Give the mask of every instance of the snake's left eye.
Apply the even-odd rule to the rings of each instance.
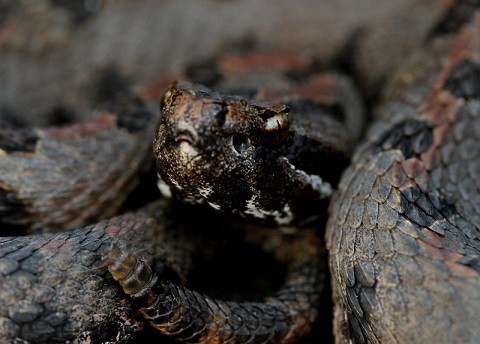
[[[247,136],[243,134],[237,134],[239,135],[234,135],[232,138],[232,144],[234,149],[239,155],[244,156],[245,156],[249,148],[252,147],[251,141],[248,136]]]

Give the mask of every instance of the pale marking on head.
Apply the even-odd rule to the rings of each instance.
[[[167,198],[171,198],[172,195],[170,187],[158,176],[157,185],[158,188],[163,196]]]
[[[91,331],[82,331],[80,335],[78,341],[79,343],[84,344],[91,344],[93,343],[92,339],[92,335]]]
[[[299,171],[300,174],[305,174],[305,175],[308,181],[309,180],[313,190],[317,191],[325,198],[331,197],[332,196],[334,191],[331,185],[327,182],[323,181],[321,177],[317,175],[309,175],[303,171]]]
[[[211,186],[209,185],[204,187],[198,190],[199,194],[205,198],[207,198],[211,195],[213,194],[213,190]]]
[[[180,142],[179,148],[180,152],[182,158],[189,158],[198,156],[198,152],[197,151],[192,145],[186,142]]]
[[[221,210],[220,204],[219,206],[218,204],[211,202],[207,201],[207,202],[210,206],[216,210]]]
[[[193,205],[197,204],[201,204],[203,203],[203,199],[200,200],[195,198],[194,196],[188,195],[182,198],[182,200],[186,203]]]
[[[183,190],[183,189],[180,185],[175,179],[171,178],[170,177],[171,182],[175,187],[175,188],[179,190]]]
[[[185,131],[192,135],[195,140],[198,138],[198,134],[195,128],[190,121],[188,121],[184,119],[180,119],[177,123],[178,132],[180,132]]]
[[[268,214],[266,214],[264,210],[259,209],[257,205],[255,203],[256,199],[256,195],[253,195],[251,199],[247,200],[246,205],[247,210],[245,212],[246,214],[250,214],[257,218],[264,219],[266,218]]]
[[[289,205],[287,204],[284,206],[283,211],[273,210],[266,210],[259,207],[257,200],[257,195],[253,195],[251,199],[247,200],[246,205],[247,210],[244,212],[253,216],[260,219],[265,219],[268,217],[273,217],[277,224],[284,225],[288,224],[292,221],[294,217]]]
[[[289,204],[285,204],[284,208],[283,209],[283,213],[280,215],[275,216],[275,220],[278,225],[286,225],[292,222],[292,221],[294,217],[293,212],[292,212],[290,207]]]

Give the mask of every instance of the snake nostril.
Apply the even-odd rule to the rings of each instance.
[[[240,134],[238,135],[234,135],[232,138],[232,143],[233,147],[238,154],[244,156],[246,152],[252,145],[250,140],[246,135]]]

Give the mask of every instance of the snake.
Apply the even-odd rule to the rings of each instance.
[[[195,343],[293,343],[301,341],[322,317],[322,292],[326,284],[325,240],[334,302],[333,327],[336,342],[475,342],[480,336],[477,317],[480,306],[480,145],[480,15],[474,15],[463,25],[444,28],[402,66],[386,85],[365,138],[361,141],[366,111],[352,81],[342,74],[316,70],[315,63],[295,54],[252,53],[222,56],[208,71],[191,70],[186,81],[172,82],[161,99],[161,117],[146,94],[138,94],[108,73],[99,83],[95,108],[83,122],[40,128],[26,128],[3,122],[0,131],[0,276],[0,338],[2,342],[130,342],[149,328],[155,329],[155,339]],[[240,233],[244,241],[260,246],[288,267],[284,283],[276,292],[260,301],[227,301],[188,287],[188,275],[199,255],[206,254],[219,234],[214,228]],[[122,214],[124,201],[153,163],[162,197]],[[105,93],[105,79],[110,86],[113,78],[119,86]],[[210,237],[199,230],[214,230]]]

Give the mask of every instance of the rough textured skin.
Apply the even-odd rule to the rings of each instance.
[[[356,137],[352,135],[347,139],[348,124],[358,121],[355,132],[359,133],[363,114],[358,96],[347,79],[337,75],[308,73],[311,65],[294,55],[243,54],[227,56],[216,63],[226,71],[215,82],[219,88],[237,93],[246,93],[258,99],[249,99],[239,96],[224,96],[200,85],[183,82],[172,83],[162,101],[162,118],[154,143],[154,148],[161,189],[167,197],[174,193],[178,198],[191,203],[207,204],[228,214],[239,214],[246,218],[287,225],[297,222],[301,209],[318,220],[319,215],[311,211],[320,207],[319,200],[328,199],[338,178],[338,172],[334,176],[314,175],[327,170],[319,165],[330,163],[330,170],[342,170]],[[317,318],[324,277],[321,259],[321,243],[315,235],[316,229],[301,228],[292,238],[273,232],[258,241],[276,249],[278,255],[288,262],[289,272],[284,285],[276,294],[261,303],[244,302],[238,303],[221,301],[158,278],[144,262],[133,254],[114,246],[104,254],[104,261],[113,276],[138,305],[146,320],[163,333],[178,340],[194,343],[293,343],[306,335]],[[286,76],[293,71],[307,73],[292,80]],[[285,102],[289,106],[267,102],[265,98]],[[250,78],[255,78],[255,84],[249,85]],[[250,232],[267,230],[249,228]],[[283,87],[279,87],[278,80],[283,79]],[[272,179],[271,170],[278,172]]]
[[[429,49],[419,54],[400,71],[387,90],[382,104],[377,111],[378,122],[370,129],[367,142],[357,149],[351,165],[344,174],[339,185],[339,191],[331,205],[327,236],[335,303],[335,328],[338,342],[407,342],[476,343],[480,337],[478,318],[480,307],[480,109],[480,17],[478,13],[471,23],[462,29],[455,28],[446,35],[434,38]]]
[[[220,58],[212,71],[186,70],[185,76],[222,91],[220,95],[204,87],[178,83],[164,99],[165,120],[155,143],[159,170],[168,185],[160,184],[165,194],[173,192],[183,199],[282,225],[294,223],[300,210],[322,218],[321,200],[328,200],[362,128],[356,121],[361,115],[358,97],[346,79],[331,75],[314,75],[315,67],[336,55],[333,64],[345,63],[368,96],[403,56],[430,41],[430,51],[420,53],[389,85],[365,144],[359,147],[332,203],[327,234],[335,302],[335,328],[338,342],[475,342],[480,336],[477,319],[480,308],[479,200],[480,18],[473,18],[479,0],[382,1],[288,2],[257,2],[257,14],[268,8],[272,23],[249,15],[253,1],[211,1],[203,5],[188,1],[146,2],[134,9],[128,1],[115,2],[97,15],[70,9],[67,1],[40,1],[30,8],[15,0],[0,4],[21,16],[0,13],[0,78],[8,88],[0,94],[0,118],[24,120],[53,107],[87,109],[87,94],[98,71],[114,65],[130,76],[158,80],[152,69],[175,74],[189,62],[213,56],[233,38],[234,48],[262,46],[268,49],[314,47],[329,52],[316,54],[316,64],[305,56],[265,53]],[[260,243],[288,253],[276,253],[291,266],[284,288],[262,303],[231,303],[212,298],[181,286],[191,250],[200,243],[169,228],[169,215],[157,209],[165,204],[154,204],[147,209],[66,233],[0,239],[0,342],[128,341],[142,325],[138,311],[155,327],[172,338],[194,342],[298,342],[318,316],[318,297],[323,281],[318,238],[298,233],[298,245],[285,243],[289,237],[270,233]],[[138,120],[115,111],[79,125],[55,129],[18,129],[0,125],[0,214],[1,222],[42,231],[77,226],[117,210],[151,144],[139,136],[154,122],[142,110]],[[139,42],[140,34],[161,65],[132,62],[149,56],[148,49],[119,49],[119,42]],[[216,174],[224,177],[250,155],[259,159],[246,165],[237,186],[224,178],[210,182]],[[140,21],[154,37],[174,40],[178,45],[159,43],[123,24]],[[191,121],[206,115],[208,120],[222,118],[229,126]],[[309,194],[300,206],[290,207],[298,192]],[[185,9],[186,5],[204,23],[204,31]],[[211,18],[247,18],[224,24]],[[61,167],[72,174],[57,171],[58,157],[67,160]],[[206,37],[197,50],[191,40],[199,37]],[[309,19],[334,30],[319,30]],[[196,154],[201,149],[203,162],[197,165]],[[307,34],[309,29],[321,33],[324,38]],[[179,26],[173,35],[158,35]],[[98,30],[100,25],[110,33],[103,36]],[[91,200],[100,201],[101,207],[89,205]],[[196,135],[210,140],[206,145]],[[210,178],[201,180],[197,171]],[[206,169],[220,159],[222,163]]]
[[[158,114],[151,112],[137,99],[124,95],[121,101],[115,99],[114,114],[107,112],[99,113],[93,118],[80,123],[42,129],[20,129],[5,127],[0,128],[0,223],[13,225],[17,235],[25,228],[31,232],[50,231],[59,231],[83,226],[101,218],[107,218],[113,215],[123,203],[126,197],[137,185],[139,172],[150,164],[151,158],[151,142],[144,137],[151,137],[158,121]]]
[[[161,209],[169,208],[166,201],[158,201],[135,213],[124,215],[83,228],[58,234],[46,234],[22,237],[0,237],[0,339],[2,343],[24,340],[35,343],[65,342],[73,340],[102,342],[109,341],[126,341],[132,338],[133,333],[142,329],[142,323],[120,289],[116,285],[101,261],[101,249],[113,243],[122,247],[127,245],[155,268],[160,275],[167,270],[174,271],[182,280],[191,263],[190,255],[196,243],[181,233],[180,225],[174,224],[170,215]]]
[[[325,276],[322,263],[321,243],[312,230],[304,229],[303,233],[297,235],[293,240],[276,233],[269,233],[266,239],[270,240],[279,255],[284,259],[290,260],[290,270],[283,287],[273,296],[268,298],[263,303],[245,302],[240,303],[220,301],[161,279],[154,274],[147,264],[131,253],[114,246],[104,253],[104,261],[112,274],[121,284],[125,292],[135,300],[144,316],[155,328],[177,340],[192,343],[294,343],[308,333],[312,324],[318,316],[319,299]]]
[[[163,201],[135,215],[126,215],[89,227],[57,235],[51,234],[20,238],[5,237],[0,252],[3,256],[4,274],[0,287],[5,301],[0,329],[1,340],[23,339],[33,342],[62,342],[68,340],[103,341],[107,340],[128,341],[142,325],[134,311],[97,260],[102,251],[114,278],[118,279],[126,294],[138,294],[140,289],[154,293],[141,308],[147,320],[173,338],[193,336],[192,340],[258,342],[290,343],[305,336],[318,316],[319,298],[324,285],[325,272],[321,257],[321,244],[311,230],[304,229],[301,233],[286,236],[273,232],[261,239],[256,239],[257,244],[266,245],[291,268],[284,285],[274,297],[266,299],[264,303],[234,303],[212,299],[173,283],[181,281],[185,274],[190,246],[198,246],[201,240],[179,239],[178,229],[183,215],[172,220],[158,208],[167,206]],[[124,199],[123,185],[129,186],[148,147],[148,139],[141,143],[141,137],[147,137],[155,117],[127,99],[115,97],[118,116],[107,114],[82,123],[47,129],[20,129],[10,126],[1,129],[1,142],[5,184],[2,202],[2,222],[30,225],[32,230],[56,230],[94,220],[92,211],[108,217],[110,207],[116,209]],[[325,147],[338,148],[341,162],[345,164],[351,142],[346,139],[342,123],[351,122],[362,114],[357,95],[346,78],[328,74],[307,77],[302,81],[290,81],[292,86],[286,89],[269,88],[270,96],[289,100],[293,109],[305,110],[305,117],[292,122],[283,122],[287,107],[279,104],[277,113],[263,100],[255,101],[243,116],[253,116],[252,109],[266,116],[257,119],[272,141],[282,142],[282,124],[295,134],[288,139],[294,141],[292,159],[301,154],[324,154]],[[281,74],[299,69],[299,62],[291,57],[279,57],[277,67],[263,73],[267,85]],[[231,86],[236,84],[233,80],[253,72],[247,67],[221,79]],[[168,325],[177,318],[165,317],[164,313],[174,305],[178,312],[178,324]],[[264,59],[265,55],[230,56],[242,59]],[[202,316],[204,324],[189,325],[190,318]],[[313,89],[324,91],[316,98],[304,91]],[[23,199],[38,199],[39,210]],[[307,158],[302,167],[319,169]],[[256,74],[263,63],[252,64]],[[174,270],[174,280],[164,270]],[[280,153],[285,155],[290,152],[284,147]],[[263,232],[264,228],[255,228],[250,231]],[[176,222],[169,229],[164,223]],[[236,320],[230,324],[226,323],[231,316]],[[179,89],[183,97],[189,90]],[[113,245],[113,249],[110,253],[104,248]],[[307,63],[302,70],[307,71],[311,66]],[[184,293],[185,298],[177,297],[177,293]],[[171,231],[172,241],[165,237]],[[204,227],[209,222],[199,219]],[[244,102],[237,99],[233,106]],[[267,97],[265,87],[261,96]],[[269,118],[276,119],[270,126]],[[322,126],[326,131],[316,132]]]
[[[287,72],[307,73],[309,65],[287,55],[282,57],[263,54],[245,54],[222,59],[219,63],[228,74],[216,82],[218,87],[236,93],[247,93],[256,99],[219,94],[203,86],[180,81],[171,85],[162,101],[162,118],[154,143],[154,152],[161,189],[167,197],[173,192],[178,198],[191,203],[208,204],[218,210],[263,222],[284,225],[298,224],[312,217],[316,209],[323,207],[332,194],[341,172],[347,164],[350,149],[357,138],[352,133],[359,133],[362,126],[362,109],[358,96],[346,78],[332,74],[314,74],[289,80]],[[353,119],[355,130],[349,131]],[[257,84],[249,85],[253,78]],[[282,77],[284,86],[279,87]]]

